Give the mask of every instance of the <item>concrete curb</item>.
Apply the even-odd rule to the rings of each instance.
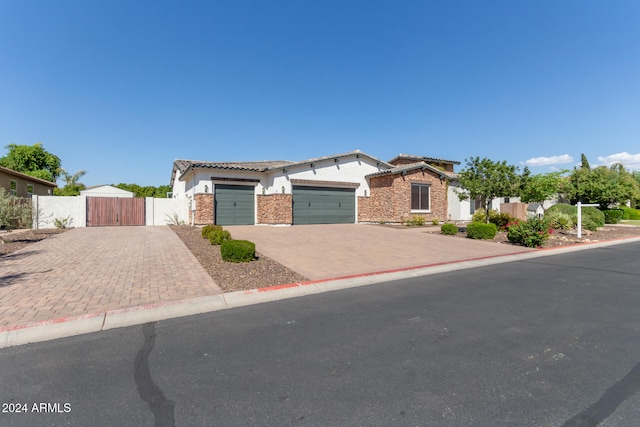
[[[555,255],[640,241],[640,237],[634,237],[601,242],[582,243],[568,246],[527,251],[514,254],[491,256],[467,260],[425,265],[371,273],[276,286],[162,303],[114,310],[109,311],[55,319],[29,324],[5,327],[0,327],[0,348],[4,348],[31,343],[45,341],[111,329],[200,314],[227,309],[339,290],[379,283],[466,269]]]

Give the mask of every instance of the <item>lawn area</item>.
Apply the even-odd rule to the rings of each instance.
[[[640,225],[640,220],[623,220],[622,219],[621,224],[634,225]]]

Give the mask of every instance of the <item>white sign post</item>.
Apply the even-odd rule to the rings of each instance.
[[[597,204],[582,204],[582,202],[578,201],[577,204],[577,236],[580,240],[582,236],[582,218],[581,209],[584,205],[585,207],[592,206],[600,206]]]

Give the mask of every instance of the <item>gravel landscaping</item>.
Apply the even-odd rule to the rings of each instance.
[[[254,289],[264,287],[308,281],[309,279],[256,252],[257,259],[247,263],[235,263],[223,261],[220,255],[220,247],[212,244],[201,236],[201,228],[188,226],[171,226],[171,228],[178,236],[197,259],[207,272],[221,288],[225,292]]]

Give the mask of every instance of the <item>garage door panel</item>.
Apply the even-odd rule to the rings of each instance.
[[[294,224],[320,224],[343,223],[355,223],[355,190],[351,189],[293,186],[293,215]]]
[[[234,185],[216,184],[215,189],[215,223],[219,225],[250,225],[254,224],[254,198],[255,200],[254,192],[255,188],[252,186]]]

